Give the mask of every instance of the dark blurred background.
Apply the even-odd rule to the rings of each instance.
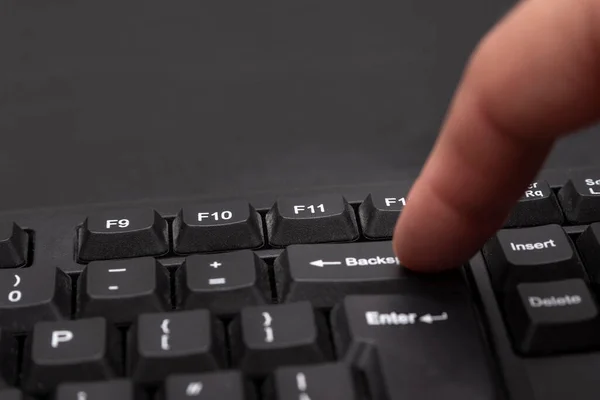
[[[419,168],[430,150],[463,66],[478,40],[513,3],[507,0],[402,0],[277,0],[265,1],[229,0],[53,0],[3,0],[0,4],[0,166],[2,173],[1,209],[202,194],[225,195],[249,191],[397,180],[407,171]],[[590,142],[590,132],[564,140],[549,159],[549,166],[597,164],[598,134]]]

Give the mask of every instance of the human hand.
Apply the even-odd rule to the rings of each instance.
[[[468,260],[503,223],[514,204],[534,178],[557,138],[594,122],[600,117],[600,0],[523,0],[479,44],[464,73],[435,146],[413,187],[395,229],[394,248],[403,265],[418,271],[436,271],[456,267]]]

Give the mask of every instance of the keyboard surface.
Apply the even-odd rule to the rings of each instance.
[[[464,268],[437,275],[420,275],[404,269],[390,247],[393,226],[406,201],[411,182],[224,199],[204,198],[88,206],[3,213],[0,220],[0,400],[26,399],[97,400],[110,398],[143,400],[332,399],[381,400],[457,398],[476,399],[596,399],[595,379],[600,363],[600,316],[597,299],[600,282],[600,171],[547,171],[532,182],[502,228]]]

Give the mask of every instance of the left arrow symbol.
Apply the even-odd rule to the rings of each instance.
[[[311,265],[319,267],[322,267],[330,265],[339,265],[343,264],[339,261],[336,261],[328,262],[321,260],[318,260],[310,262],[310,266]]]

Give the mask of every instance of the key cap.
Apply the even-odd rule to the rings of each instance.
[[[329,363],[313,366],[298,366],[284,367],[277,369],[271,379],[267,382],[265,391],[267,400],[289,399],[308,400],[324,400],[339,399],[352,400],[357,399],[354,387],[354,379],[347,365],[339,363]]]
[[[17,389],[12,389],[8,388],[10,389],[0,389],[0,399],[5,400],[25,400],[21,391]]]
[[[364,373],[372,398],[393,400],[420,399],[497,399],[497,389],[494,385],[488,366],[489,359],[467,290],[464,285],[453,290],[426,288],[419,293],[390,295],[349,296],[332,311],[332,328],[338,357],[343,357]]]
[[[223,316],[231,316],[237,313],[245,306],[260,305],[266,303],[265,294],[268,293],[270,299],[270,290],[267,265],[250,250],[243,250],[235,252],[210,255],[196,255],[188,257],[183,265],[178,270],[176,274],[176,286],[178,290],[178,306],[185,309],[200,308],[208,308],[214,315]]]
[[[58,386],[54,400],[132,400],[141,399],[141,396],[137,397],[134,387],[130,381],[122,379],[117,379],[104,382],[92,382],[70,383],[65,383]]]
[[[5,330],[0,330],[0,388],[11,385],[15,385],[18,359],[18,342],[13,337],[11,333]],[[5,399],[1,395],[0,399]]]
[[[578,237],[576,244],[583,261],[589,277],[592,284],[596,290],[600,289],[600,223],[593,223]]]
[[[597,307],[585,282],[579,278],[567,280],[541,283],[526,283],[518,285],[507,300],[505,312],[514,340],[516,348],[522,353],[528,355],[548,354],[566,351],[574,351],[588,349],[600,345],[600,322]]]
[[[134,259],[107,261],[98,261],[89,263],[79,278],[78,303],[78,315],[85,317],[103,316],[113,323],[132,322],[140,313],[170,310],[170,282],[168,272],[154,258],[147,257]]]
[[[35,323],[41,321],[54,321],[69,318],[71,310],[71,280],[62,270],[50,267],[43,266],[39,267],[0,270],[0,327],[16,332],[26,332],[31,331]]]
[[[546,181],[536,181],[530,184],[518,202],[513,208],[507,220],[504,225],[506,227],[522,227],[552,224],[563,224],[564,217],[555,195]]]
[[[150,256],[159,256],[167,253],[169,249],[168,240],[168,229],[167,222],[153,209],[136,209],[134,210],[124,210],[108,211],[88,217],[79,231],[79,258],[84,261],[105,260],[109,259]]]
[[[267,214],[266,219],[269,240],[270,244],[276,247],[281,247],[297,243],[308,243],[331,242],[352,241],[358,238],[358,228],[353,209],[342,196],[334,195],[320,195],[311,197],[297,198],[287,198],[279,199]]]
[[[208,371],[224,367],[225,359],[224,348],[224,330],[218,321],[212,319],[208,310],[196,310],[167,313],[144,314],[139,317],[135,331],[131,357],[131,373],[135,382],[150,383],[161,381],[169,374]]]
[[[197,252],[209,252],[216,251],[261,248],[264,244],[264,237],[261,218],[257,211],[247,202],[239,201],[233,201],[227,203],[202,205],[200,206],[183,208],[179,213],[173,223],[174,251],[179,254],[187,254]]]
[[[410,185],[406,184],[398,187],[387,189],[382,189],[371,192],[359,207],[358,214],[364,236],[370,239],[383,239],[392,238],[396,222],[402,210],[406,204],[406,200],[410,189]]]
[[[118,334],[109,327],[103,318],[92,318],[74,321],[44,322],[36,324],[32,336],[26,345],[26,353],[24,360],[25,381],[24,385],[27,391],[37,394],[43,394],[48,393],[55,389],[58,384],[64,381],[75,382],[111,379],[121,372],[119,367],[118,356],[122,352],[118,340]]]
[[[558,193],[558,197],[567,221],[574,224],[582,224],[600,221],[600,174],[593,172],[577,172],[572,175],[566,184]]]
[[[539,227],[500,230],[483,248],[483,253],[485,257],[492,282],[496,290],[507,291],[515,287],[518,283],[557,280],[573,278],[586,278],[585,272],[577,255],[573,249],[571,241],[562,228],[557,225],[547,225]]]
[[[162,400],[188,400],[197,398],[199,400],[249,400],[255,398],[252,396],[246,396],[245,393],[249,393],[252,389],[243,379],[242,375],[237,371],[222,371],[213,373],[203,374],[171,375],[166,380],[164,389],[160,398]]]
[[[417,275],[400,266],[399,261],[393,252],[390,241],[341,244],[293,245],[288,247],[275,263],[275,272],[279,302],[311,301],[315,308],[331,308],[348,294],[365,294],[396,293],[400,290],[411,290],[412,283],[418,280],[423,283],[445,285],[457,279],[461,279],[460,274],[455,271],[428,276]]]
[[[0,268],[15,268],[23,266],[27,263],[27,259],[29,243],[29,237],[27,233],[14,222],[2,221],[4,222],[0,222]]]
[[[324,362],[330,359],[332,355],[326,332],[326,321],[321,314],[315,313],[308,302],[300,302],[290,304],[243,308],[240,316],[230,324],[231,348],[234,367],[238,367],[253,377],[266,375],[279,366],[289,364],[300,364]]]

